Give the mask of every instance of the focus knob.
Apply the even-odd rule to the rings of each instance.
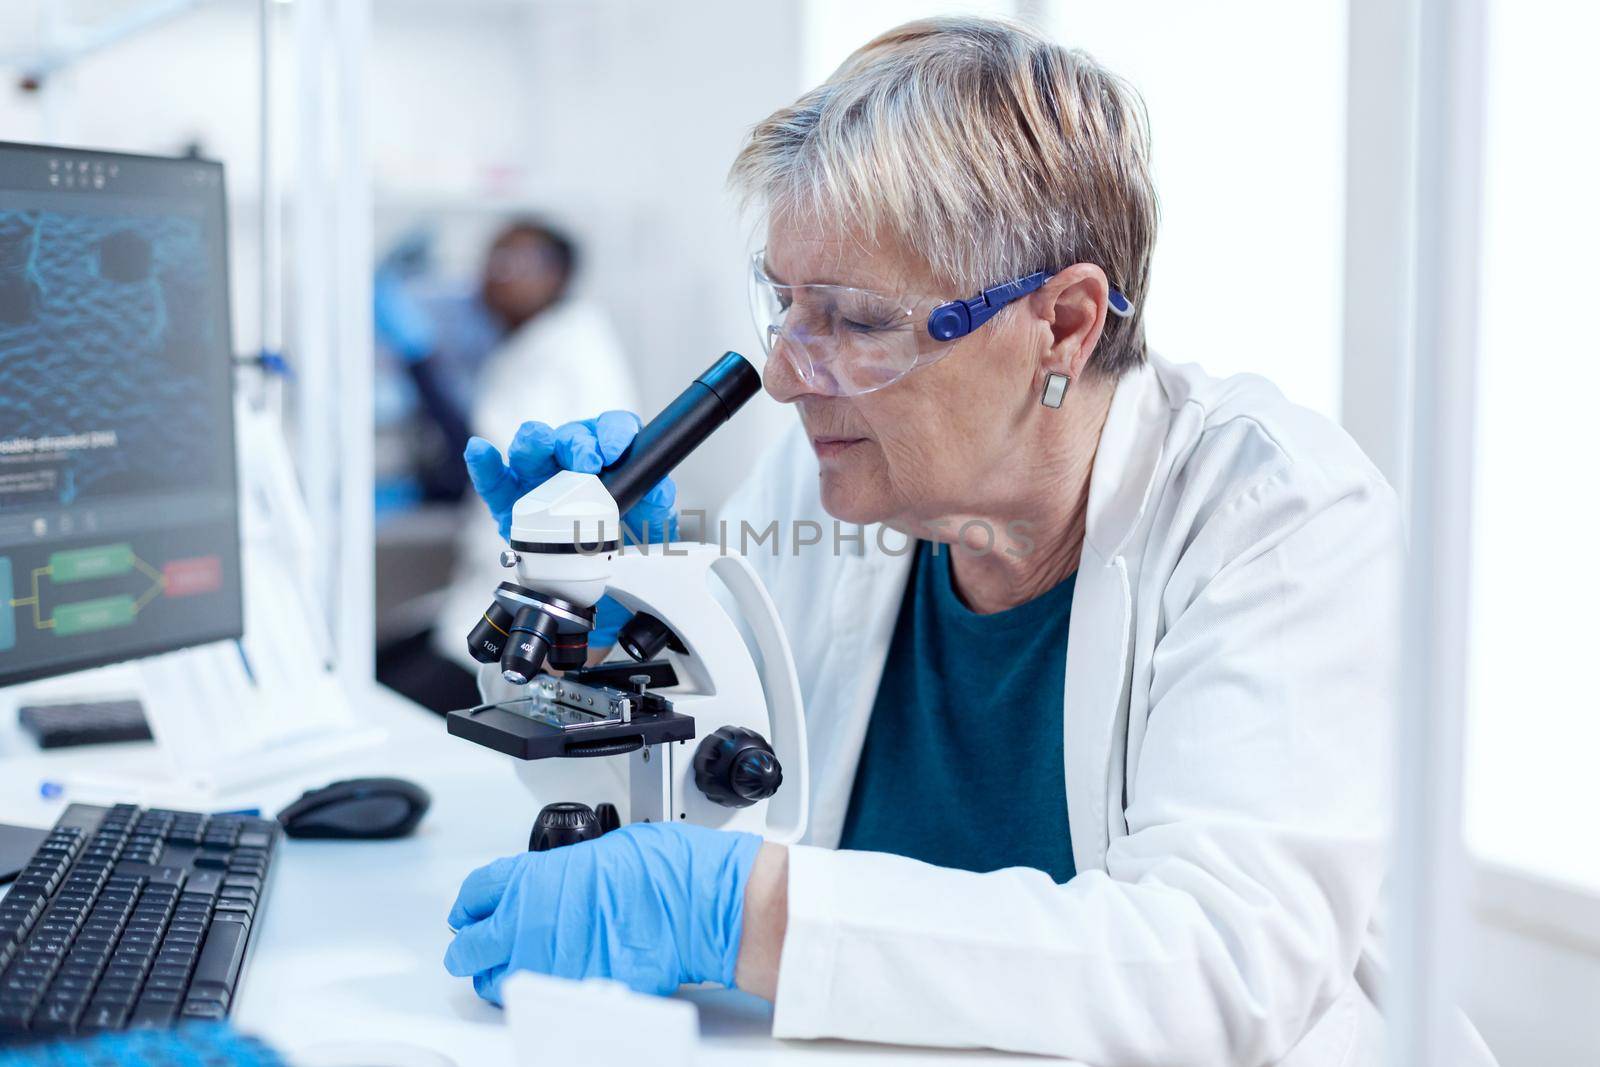
[[[782,768],[769,743],[757,732],[742,727],[724,726],[705,738],[697,748],[693,763],[696,786],[713,802],[723,806],[742,808],[772,796],[782,784]]]
[[[529,842],[529,851],[540,852],[553,848],[598,838],[603,831],[600,821],[595,812],[585,804],[574,802],[557,802],[546,805],[538,814]]]

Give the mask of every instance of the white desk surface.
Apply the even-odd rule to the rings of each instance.
[[[517,1061],[499,1010],[475,997],[469,982],[448,976],[440,963],[450,936],[444,919],[464,874],[491,859],[523,849],[538,804],[514,777],[507,759],[447,735],[442,720],[385,691],[370,698],[372,719],[390,733],[385,745],[236,796],[220,797],[217,808],[258,807],[269,816],[304,790],[343,777],[382,775],[414,779],[430,791],[434,804],[414,837],[390,842],[284,841],[275,863],[274,881],[234,1014],[234,1022],[290,1054],[337,1040],[400,1043],[440,1052],[460,1067],[509,1067]],[[680,994],[699,1005],[704,1064],[816,1063],[820,1064],[948,1062],[975,1064],[1019,1063],[1018,1057],[976,1052],[947,1052],[834,1042],[781,1042],[770,1037],[770,1005],[731,990],[691,990]],[[146,745],[124,745],[41,753],[8,720],[0,724],[0,821],[48,827],[72,798],[99,803],[109,798],[88,796],[42,800],[38,785],[74,766],[117,760]]]

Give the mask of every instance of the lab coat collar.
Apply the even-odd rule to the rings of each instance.
[[[1171,407],[1153,364],[1160,360],[1152,354],[1147,362],[1125,374],[1116,387],[1106,422],[1100,437],[1091,476],[1085,523],[1085,540],[1098,558],[1108,562],[1120,554],[1146,510],[1166,434],[1155,429],[1160,422],[1170,417]]]
[[[1085,523],[1085,541],[1070,620],[1063,697],[1064,767],[1074,859],[1079,871],[1103,870],[1110,841],[1127,833],[1123,815],[1124,781],[1133,609],[1130,571],[1138,571],[1141,560],[1128,558],[1128,545],[1148,506],[1172,408],[1157,366],[1147,363],[1126,374],[1116,387],[1092,468]]]
[[[831,608],[821,676],[839,680],[827,706],[832,728],[808,731],[812,805],[806,843],[836,848],[841,838],[859,762],[910,573],[914,549],[897,554],[876,548],[881,544],[898,544],[898,536],[883,532],[884,541],[877,540],[881,531],[875,526],[868,529],[867,543],[874,547],[861,554],[844,556],[832,574]]]

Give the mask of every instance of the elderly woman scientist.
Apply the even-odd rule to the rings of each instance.
[[[733,167],[734,184],[766,207],[767,241],[751,267],[769,394],[798,412],[796,430],[758,466],[729,511],[757,528],[807,519],[863,537],[752,554],[784,618],[802,680],[813,772],[809,844],[786,848],[743,835],[680,825],[634,825],[586,844],[501,860],[468,876],[450,918],[459,932],[445,963],[493,1000],[508,969],[612,977],[661,993],[690,981],[730,983],[773,1000],[776,1035],[1008,1049],[1068,1056],[1092,1064],[1363,1064],[1376,1062],[1382,1034],[1372,992],[1395,683],[1401,533],[1394,494],[1346,435],[1253,376],[1221,381],[1147,353],[1140,318],[1157,218],[1140,105],[1132,90],[1088,58],[1013,24],[966,19],[908,23],[863,46],[828,81],[757,125]],[[596,472],[630,441],[638,419],[612,413],[558,429],[525,424],[505,461],[482,440],[467,451],[475,484],[497,516],[559,465]],[[1219,313],[1247,320],[1241,279],[1216,279]],[[630,519],[662,519],[670,492]]]

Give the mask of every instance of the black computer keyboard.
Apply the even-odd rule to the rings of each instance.
[[[275,822],[259,818],[72,804],[0,903],[0,1043],[37,1037],[172,1025],[184,1020],[217,1020],[229,1014],[253,928],[258,925],[279,830]]]

